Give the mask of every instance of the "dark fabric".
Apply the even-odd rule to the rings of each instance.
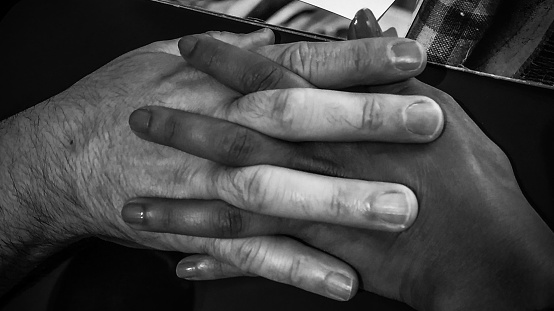
[[[497,7],[500,0],[426,0],[423,4],[417,17],[407,37],[414,39],[421,43],[427,48],[428,56],[428,60],[433,62],[457,66],[462,64],[492,22]]]
[[[554,85],[554,22],[548,30],[541,43],[539,46],[522,67],[515,76],[515,78],[542,83],[549,85]]]
[[[56,285],[47,310],[56,311],[95,311],[99,310],[110,311],[134,311],[149,310],[180,311],[193,310],[194,300],[193,282],[178,279],[175,273],[175,266],[183,255],[149,250],[128,248],[98,240],[92,240],[87,248],[75,255]]]

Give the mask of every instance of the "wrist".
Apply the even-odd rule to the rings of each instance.
[[[47,113],[49,104],[42,103],[0,123],[0,171],[4,172],[0,176],[0,260],[0,295],[5,293],[24,277],[41,262],[80,237],[73,200],[70,176],[70,166],[56,138],[59,133],[51,115]]]
[[[66,245],[79,238],[83,235],[82,228],[78,225],[80,221],[79,208],[76,198],[72,180],[72,162],[63,143],[63,132],[59,130],[61,118],[53,114],[54,108],[49,102],[45,102],[23,112],[3,122],[0,137],[2,170],[8,172],[0,179],[0,186],[2,190],[2,198],[0,202],[3,211],[7,217],[6,222],[3,226],[5,231],[11,231],[21,244],[31,244],[43,243],[50,245]]]

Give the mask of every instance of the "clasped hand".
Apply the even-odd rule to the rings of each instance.
[[[449,96],[412,78],[424,69],[425,58],[422,47],[409,39],[379,38],[333,43],[300,43],[274,46],[272,32],[265,31],[247,35],[213,33],[153,44],[124,55],[83,80],[56,98],[56,107],[77,118],[66,118],[62,137],[70,138],[73,173],[79,212],[87,216],[77,233],[82,236],[93,234],[131,245],[200,254],[183,260],[178,268],[179,275],[192,279],[206,279],[240,275],[260,275],[336,299],[348,300],[355,294],[359,281],[364,289],[405,302],[419,309],[469,308],[485,304],[510,307],[544,304],[545,280],[538,273],[551,275],[552,233],[521,194],[507,158],[497,146],[489,140]],[[515,280],[526,286],[522,289],[507,280]],[[356,93],[335,90],[356,87]]]

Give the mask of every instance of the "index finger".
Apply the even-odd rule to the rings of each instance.
[[[403,231],[412,225],[418,213],[418,204],[415,194],[407,187],[399,184],[346,179],[323,176],[283,168],[263,165],[249,167],[221,169],[211,181],[213,186],[209,188],[212,195],[242,209],[265,215],[320,222],[330,223],[360,228],[390,231]]]
[[[264,90],[297,87],[315,87],[333,89],[341,89],[354,86],[383,84],[401,81],[415,76],[422,72],[426,63],[426,54],[423,46],[415,41],[402,38],[373,38],[340,42],[313,43],[309,42],[300,42],[291,44],[271,45],[258,48],[255,52],[247,51],[204,35],[184,36],[179,42],[179,48],[184,59],[196,68],[212,76],[224,84],[244,94]]]
[[[297,87],[313,87],[309,82],[283,67],[272,61],[251,51],[245,50],[231,44],[218,40],[206,35],[193,35],[183,37],[178,44],[181,54],[186,61],[197,69],[215,78],[220,82],[237,91],[243,94],[247,94],[259,91],[275,89],[281,89]]]
[[[316,43],[312,42],[299,42],[295,43],[260,47],[256,51],[265,57],[278,63],[307,80],[319,88],[342,89],[350,87],[366,85],[379,85],[402,81],[420,74],[424,69],[427,61],[425,49],[421,44],[411,39],[387,37],[376,37],[348,41]]]

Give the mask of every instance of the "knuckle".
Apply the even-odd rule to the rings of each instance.
[[[345,215],[349,213],[347,212],[353,208],[346,199],[347,195],[343,192],[345,191],[339,189],[332,197],[329,207],[330,214],[337,219],[345,216]]]
[[[255,212],[259,212],[262,211],[268,195],[266,187],[265,188],[266,183],[263,178],[263,174],[258,167],[250,174],[246,173],[245,169],[233,170],[229,177],[229,183],[231,186],[231,194],[241,203],[246,207]]]
[[[267,253],[267,249],[263,247],[263,244],[261,240],[257,238],[253,238],[245,241],[236,249],[237,266],[241,269],[251,272],[256,271],[262,266],[266,258]]]
[[[260,92],[256,93],[252,93],[242,97],[238,100],[228,107],[226,117],[228,120],[232,114],[239,116],[249,116],[257,118],[261,118],[267,116],[267,105],[263,104],[271,100],[271,97],[267,96],[264,92]]]
[[[274,101],[270,112],[270,116],[273,120],[277,121],[279,126],[283,129],[291,129],[293,125],[294,121],[294,114],[293,105],[298,103],[302,103],[304,99],[303,93],[299,90],[293,90],[287,89],[287,90],[278,91],[276,100]]]
[[[221,147],[227,163],[234,165],[239,165],[245,163],[254,150],[254,144],[253,139],[249,130],[242,127],[238,127],[231,132],[224,135],[221,143]]]
[[[370,39],[364,40],[354,41],[350,46],[350,54],[352,58],[352,62],[354,65],[355,73],[363,76],[373,71],[372,68],[375,67],[375,59],[376,55],[382,55],[375,52],[375,41]]]
[[[215,68],[219,66],[219,61],[221,52],[219,48],[214,48],[216,49],[207,49],[205,53],[202,56],[203,65],[207,68]],[[200,42],[199,44],[198,42],[197,47],[199,49]]]
[[[269,201],[268,200],[268,194],[267,189],[264,185],[268,184],[264,182],[264,178],[263,174],[260,169],[256,169],[250,178],[246,181],[245,188],[245,194],[247,199],[250,203],[254,211],[260,212],[263,210],[265,202]]]
[[[219,233],[221,238],[229,238],[238,237],[243,231],[243,219],[242,214],[240,210],[230,206],[228,208],[222,209],[217,212],[215,216],[214,224],[218,233]]]
[[[302,272],[305,265],[305,260],[304,256],[300,255],[294,257],[287,271],[287,277],[290,284],[290,285],[294,285],[297,286],[301,284],[302,278]]]
[[[162,128],[162,132],[161,137],[162,143],[168,145],[173,146],[179,139],[180,128],[181,128],[179,120],[175,117],[173,116],[169,116],[171,117],[167,118]]]
[[[319,57],[315,52],[310,43],[306,42],[300,42],[290,46],[290,47],[285,50],[284,55],[289,56],[282,59],[286,67],[293,72],[300,75],[309,81],[313,75],[313,72],[317,71],[317,66]],[[314,67],[314,60],[316,65],[314,69]]]
[[[364,96],[363,105],[363,109],[362,118],[360,126],[360,129],[365,130],[373,131],[377,130],[382,127],[384,122],[381,104],[376,96]]]
[[[252,67],[244,73],[241,80],[242,84],[248,92],[253,92],[267,90],[276,89],[282,80],[283,80],[284,74],[283,70],[275,64],[266,62],[260,62]]]

